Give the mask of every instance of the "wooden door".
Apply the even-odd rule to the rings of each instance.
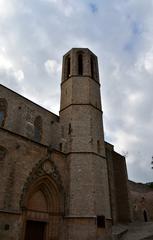
[[[26,228],[25,240],[45,240],[45,227],[46,223],[45,222],[33,221],[27,221]]]

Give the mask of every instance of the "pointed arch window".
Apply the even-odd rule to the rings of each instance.
[[[70,74],[70,57],[68,57],[67,62],[67,78],[69,78]]]
[[[96,77],[96,66],[95,59],[92,55],[90,58],[91,74],[91,76],[94,80]]]
[[[99,77],[98,76],[98,67],[97,58],[95,56],[91,55],[90,57],[90,61],[91,73],[91,78],[93,78],[93,79],[98,81]]]
[[[35,119],[34,124],[34,140],[38,142],[40,142],[42,137],[42,120],[41,116],[37,116]]]
[[[71,65],[71,61],[70,56],[67,56],[65,60],[65,80],[69,78],[70,77]]]
[[[83,75],[83,57],[81,53],[78,55],[78,73],[79,75]]]
[[[2,98],[0,98],[0,127],[4,127],[5,122],[6,118],[7,110],[7,103],[6,99]]]
[[[92,56],[90,57],[91,69],[91,78],[94,78],[94,64]]]

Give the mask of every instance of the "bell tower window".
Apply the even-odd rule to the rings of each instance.
[[[91,78],[94,78],[94,64],[93,59],[94,58],[90,57],[91,69]]]
[[[78,57],[78,73],[79,75],[83,75],[83,58],[82,54],[79,54]]]
[[[67,62],[67,78],[69,78],[70,74],[70,57],[68,57]]]
[[[71,61],[70,56],[67,56],[65,60],[65,80],[69,78],[70,77],[71,65]]]

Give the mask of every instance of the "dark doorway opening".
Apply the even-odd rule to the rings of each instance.
[[[45,240],[45,228],[46,224],[45,222],[33,221],[27,221],[26,225],[26,229],[25,240]]]
[[[147,213],[145,209],[143,212],[144,217],[144,221],[147,222],[148,220]]]

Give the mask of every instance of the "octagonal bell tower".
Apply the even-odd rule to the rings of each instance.
[[[108,234],[108,222],[110,222],[110,206],[108,180],[107,166],[106,162],[105,153],[104,138],[101,103],[98,64],[97,58],[88,48],[74,48],[64,55],[63,60],[61,91],[60,122],[61,124],[61,148],[67,155],[67,159],[69,166],[69,188],[66,214],[65,219],[68,225],[68,239],[78,240],[108,239],[103,237]]]

